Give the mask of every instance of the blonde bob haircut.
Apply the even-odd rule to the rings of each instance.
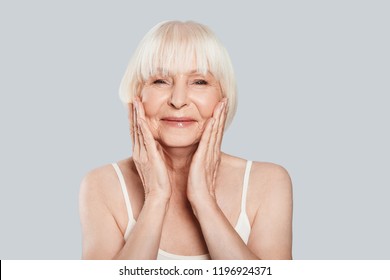
[[[236,110],[237,103],[236,82],[232,65],[228,52],[215,35],[207,26],[191,21],[184,22],[176,21],[164,21],[153,27],[145,36],[141,41],[129,63],[120,85],[119,93],[121,101],[125,104],[133,102],[135,96],[139,96],[141,92],[144,82],[154,75],[162,72],[164,75],[190,72],[194,62],[196,63],[196,70],[203,74],[210,72],[219,82],[222,90],[223,96],[228,98],[229,111],[227,116],[226,127],[230,125]]]

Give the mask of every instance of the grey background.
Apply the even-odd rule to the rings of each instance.
[[[78,192],[81,179],[90,169],[128,157],[131,151],[126,114],[117,94],[120,81],[130,57],[141,37],[155,24],[166,19],[193,20],[210,25],[230,52],[237,76],[239,91],[239,106],[235,120],[224,137],[223,151],[248,159],[279,163],[289,170],[294,186],[294,259],[390,259],[389,191],[390,183],[389,171],[390,143],[389,123],[390,32],[390,5],[387,1],[244,1],[165,1],[0,1],[0,80],[0,120],[1,124],[0,167],[0,259],[80,259],[81,239],[78,211]]]

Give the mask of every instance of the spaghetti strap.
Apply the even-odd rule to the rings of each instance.
[[[242,189],[241,206],[239,217],[236,224],[235,229],[236,231],[244,242],[246,244],[248,243],[249,237],[251,230],[251,226],[246,210],[247,192],[249,184],[249,180],[252,163],[252,161],[247,161],[246,166],[243,183]]]
[[[244,178],[242,193],[241,208],[241,212],[246,213],[246,201],[247,193],[249,182],[250,173],[252,164],[252,161],[247,161],[246,166],[246,168]]]
[[[130,201],[123,175],[117,163],[112,163],[112,165],[114,168],[116,172],[120,183],[124,198],[128,215],[128,217],[129,221],[134,220],[134,218]]]

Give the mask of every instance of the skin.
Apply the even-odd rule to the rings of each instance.
[[[286,171],[281,167],[273,164],[254,162],[251,171],[248,190],[247,211],[251,226],[251,232],[247,246],[241,239],[234,228],[240,212],[240,201],[245,160],[230,156],[221,152],[221,145],[228,109],[219,84],[209,72],[205,75],[194,71],[169,76],[155,75],[143,84],[140,96],[129,107],[130,132],[133,145],[133,157],[118,163],[125,178],[135,217],[137,221],[126,242],[122,239],[128,220],[117,177],[110,165],[90,172],[82,182],[80,197],[80,211],[83,230],[83,259],[156,259],[159,248],[174,254],[185,255],[199,255],[209,253],[212,259],[291,259],[291,240],[292,198],[291,181]],[[163,120],[168,116],[190,117],[195,122],[184,128],[172,127]]]

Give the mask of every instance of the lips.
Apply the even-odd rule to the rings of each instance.
[[[188,117],[165,117],[161,119],[165,124],[171,127],[180,128],[185,128],[191,126],[196,123],[196,120],[192,118]]]
[[[185,117],[166,117],[161,119],[164,121],[179,122],[194,122],[195,120],[191,118]]]

